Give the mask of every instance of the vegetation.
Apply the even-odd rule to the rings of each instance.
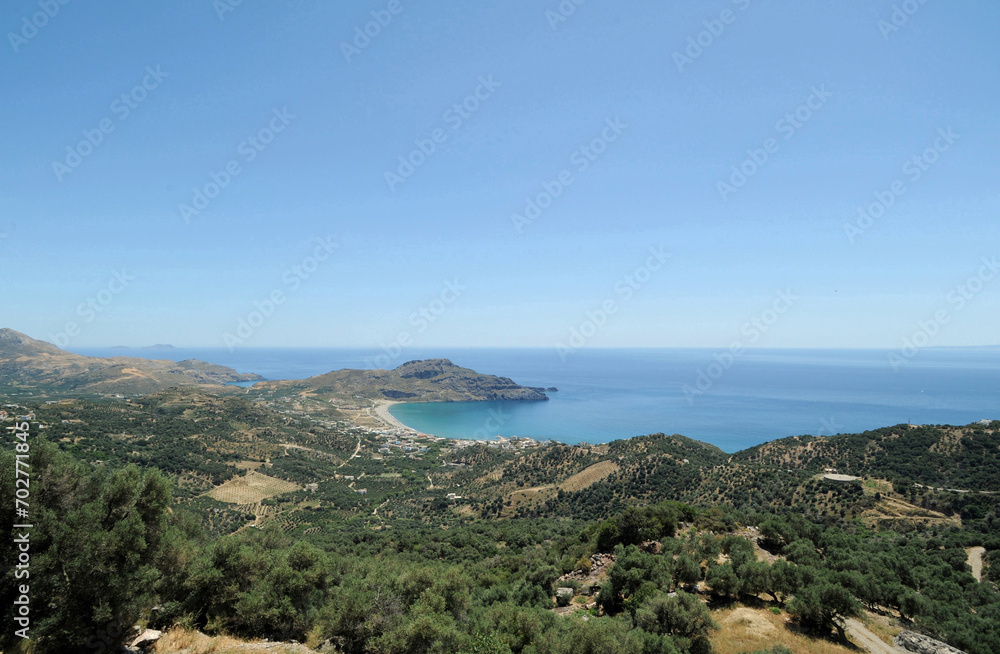
[[[972,471],[947,473],[975,494],[925,488],[944,463],[921,472],[902,462],[907,438],[960,460],[993,442],[997,425],[917,430],[906,427],[832,439],[783,441],[732,456],[683,437],[656,435],[596,447],[542,446],[520,451],[428,441],[412,448],[386,447],[386,437],[342,425],[281,412],[265,403],[175,389],[129,402],[82,400],[26,407],[37,416],[32,428],[31,653],[71,652],[118,645],[137,621],[155,628],[196,628],[209,636],[295,640],[342,653],[453,652],[488,654],[709,652],[721,626],[715,615],[737,606],[771,608],[817,638],[843,643],[843,618],[872,610],[974,654],[1000,651],[1000,599],[989,566],[1000,543],[996,530],[993,482]],[[3,510],[13,525],[12,454],[0,454]],[[986,546],[985,582],[975,582],[966,563],[965,547]],[[17,581],[9,570],[0,588],[9,625]],[[578,599],[557,613],[554,598],[558,587],[573,587]],[[822,478],[826,466],[860,476],[857,482],[833,483]],[[3,651],[25,651],[8,630],[0,638]],[[891,507],[912,507],[912,516],[888,516]],[[0,545],[9,561],[15,555],[10,542]]]

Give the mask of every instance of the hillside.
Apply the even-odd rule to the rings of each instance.
[[[998,424],[957,427],[902,427],[824,438],[800,437],[770,442],[730,455],[714,446],[678,435],[653,434],[600,445],[494,441],[458,447],[454,441],[410,437],[353,426],[327,402],[304,402],[295,397],[271,401],[253,394],[221,397],[192,388],[167,390],[130,402],[78,401],[32,407],[50,438],[85,460],[115,461],[157,467],[177,477],[182,497],[193,497],[249,469],[298,485],[318,484],[309,498],[336,509],[339,518],[362,514],[389,500],[382,514],[420,518],[432,514],[449,493],[464,497],[455,505],[465,515],[492,518],[518,517],[599,519],[632,506],[667,500],[765,510],[793,510],[822,522],[860,517],[871,525],[890,520],[900,524],[960,524],[986,531],[999,514],[995,471],[1000,455]],[[319,516],[303,513],[298,501],[274,501],[287,524],[314,523]],[[848,482],[824,480],[827,469],[847,475]],[[356,478],[367,493],[361,497],[343,477]]]
[[[187,385],[218,386],[233,382],[263,380],[259,375],[238,373],[233,369],[193,359],[179,362],[125,357],[100,358],[79,355],[64,351],[49,343],[33,339],[13,329],[0,329],[0,389],[7,392],[24,391],[88,394],[147,394],[171,387]]]
[[[340,370],[302,380],[271,381],[255,385],[254,392],[263,393],[271,391],[281,394],[294,393],[322,399],[336,399],[352,401],[358,398],[373,400],[397,400],[411,402],[440,402],[508,400],[545,401],[545,389],[520,386],[508,378],[482,374],[456,365],[445,358],[406,362],[392,370]]]
[[[600,652],[624,641],[638,654],[641,639],[664,638],[660,652],[696,651],[690,636],[659,630],[653,612],[667,610],[711,615],[720,627],[697,631],[722,654],[756,651],[779,642],[797,652],[847,652],[833,622],[811,610],[820,594],[852,613],[862,605],[894,631],[912,626],[978,654],[993,651],[976,634],[995,640],[998,619],[990,565],[998,548],[998,493],[929,487],[936,474],[979,488],[974,456],[987,471],[996,457],[998,423],[950,427],[897,427],[835,437],[783,439],[734,454],[679,435],[653,434],[600,445],[569,445],[514,439],[476,444],[355,426],[328,403],[289,395],[268,399],[253,392],[222,396],[190,385],[129,399],[14,400],[16,413],[35,413],[30,433],[36,532],[64,542],[38,557],[39,592],[75,609],[59,620],[77,620],[92,603],[88,588],[118,583],[123,597],[142,591],[124,619],[167,630],[179,622],[215,635],[307,641],[322,652],[507,651],[470,649],[479,634],[508,634],[507,620],[535,624],[523,644],[508,643],[509,651],[570,652],[581,639],[601,639]],[[145,565],[125,575],[117,536],[88,551],[72,538],[150,520],[161,516],[136,543],[157,543],[165,523],[175,524],[168,540],[143,554]],[[967,550],[986,549],[979,583],[966,563]],[[133,499],[148,491],[99,491],[117,483],[148,490],[156,508]],[[571,605],[555,607],[556,588],[573,589]],[[152,566],[162,566],[160,582],[146,586],[139,575],[152,575]],[[60,552],[78,552],[64,574]],[[135,509],[103,506],[124,497]],[[845,473],[827,480],[827,467]],[[390,633],[398,645],[381,648]],[[566,645],[545,649],[552,638]],[[102,556],[115,562],[93,567]],[[199,636],[173,633],[181,641]]]
[[[653,435],[621,440],[602,447],[556,445],[504,465],[502,471],[480,476],[475,487],[483,499],[481,510],[485,515],[548,516],[571,515],[591,520],[638,503],[672,500],[756,510],[794,510],[815,520],[826,522],[857,518],[872,526],[893,522],[897,528],[934,525],[947,527],[961,524],[987,533],[1000,515],[1000,422],[962,426],[900,426],[856,434],[821,437],[804,436],[768,442],[728,456],[713,446],[679,436]],[[614,470],[582,488],[564,483],[572,476],[603,462],[614,463]],[[845,482],[825,479],[828,469],[844,475]]]
[[[1000,430],[997,423],[978,423],[961,427],[922,425],[899,425],[856,434],[847,434],[830,437],[801,436],[771,441],[737,453],[731,458],[734,464],[757,463],[813,470],[836,468],[842,473],[861,476],[874,474],[892,478],[901,478],[925,485],[973,491],[1000,491]]]

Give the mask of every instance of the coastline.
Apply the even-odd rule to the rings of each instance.
[[[373,415],[386,424],[391,428],[409,430],[414,431],[408,427],[391,415],[389,408],[394,405],[400,403],[396,401],[381,400],[376,402],[372,410]]]

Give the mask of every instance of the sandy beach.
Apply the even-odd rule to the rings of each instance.
[[[394,401],[377,401],[373,409],[373,415],[382,421],[392,428],[405,429],[410,429],[404,425],[392,416],[389,411],[390,407],[398,403]]]

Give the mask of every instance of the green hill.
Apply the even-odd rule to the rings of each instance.
[[[360,398],[372,400],[397,400],[411,402],[435,402],[509,400],[543,401],[548,399],[544,389],[520,386],[508,378],[481,374],[469,369],[460,367],[445,359],[406,362],[392,370],[340,370],[302,380],[271,381],[255,385],[255,393],[297,394],[329,400],[334,399],[352,401]]]

